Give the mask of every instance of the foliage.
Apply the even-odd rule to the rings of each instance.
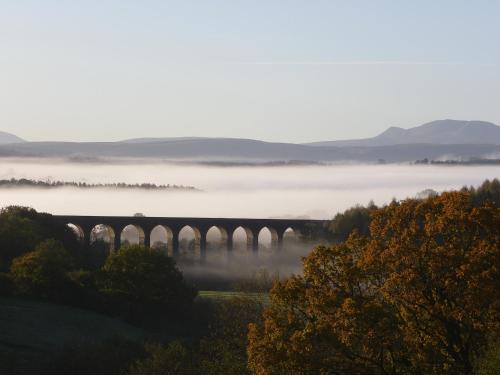
[[[200,373],[198,369],[196,360],[193,357],[193,353],[179,342],[176,341],[164,346],[157,344],[151,344],[146,346],[147,357],[132,364],[127,375],[192,375]]]
[[[441,372],[451,368],[467,373],[471,372],[473,359],[479,352],[488,333],[499,328],[500,254],[500,208],[487,204],[477,207],[471,206],[469,193],[444,193],[440,196],[421,202],[411,200],[399,205],[394,204],[375,214],[371,228],[374,240],[367,249],[365,258],[366,266],[372,269],[382,269],[383,284],[380,289],[386,299],[397,308],[400,319],[404,325],[405,343],[415,350],[416,357],[414,361],[429,364],[425,371]]]
[[[200,365],[203,374],[212,375],[217,375],[248,374],[246,348],[247,343],[248,325],[260,321],[262,316],[263,306],[260,300],[249,297],[236,297],[232,299],[219,302],[216,307],[214,316],[215,318],[209,328],[209,334],[200,341]]]
[[[121,248],[120,251],[111,254],[102,268],[98,278],[98,288],[105,294],[127,305],[132,310],[139,309],[139,311],[130,311],[134,314],[149,308],[167,308],[178,309],[191,303],[196,295],[195,291],[184,282],[182,274],[176,267],[174,261],[163,253],[140,245],[134,245]]]
[[[476,371],[477,375],[497,375],[500,368],[500,343],[499,332],[497,332],[494,338],[490,340],[488,347],[484,354],[479,359],[476,365]]]
[[[391,359],[401,345],[402,339],[391,318],[395,313],[389,304],[380,299],[376,289],[377,281],[374,275],[363,272],[359,264],[361,250],[367,241],[360,238],[351,237],[348,242],[330,247],[317,247],[304,263],[304,276],[294,276],[283,282],[277,283],[271,292],[271,303],[264,316],[264,327],[262,332],[257,325],[251,325],[249,337],[249,365],[255,374],[276,374],[289,373],[293,374],[380,373],[386,370],[390,372],[392,366]]]
[[[471,200],[475,205],[479,205],[488,201],[500,207],[500,180],[496,179],[491,180],[487,180],[482,183],[478,188],[471,187],[462,189],[462,191],[466,191],[470,192],[471,196]]]
[[[369,235],[369,227],[371,219],[371,213],[375,211],[378,208],[371,202],[367,207],[361,206],[356,206],[336,215],[333,220],[329,223],[328,228],[329,237],[336,242],[345,241],[354,230],[356,230],[363,235]]]
[[[328,248],[319,246],[304,260],[304,274],[276,284],[271,293],[271,303],[264,315],[264,326],[251,325],[248,350],[250,368],[257,374],[427,373],[472,373],[474,361],[485,346],[487,334],[499,330],[500,286],[500,208],[487,204],[473,207],[469,193],[444,193],[425,200],[409,200],[374,211],[369,237],[354,233],[346,242]]]
[[[70,255],[64,248],[61,242],[51,239],[41,242],[34,251],[17,258],[12,262],[10,274],[16,288],[20,293],[24,295],[48,298],[53,298],[59,296],[65,289],[67,285],[66,273],[72,266],[72,260]]]
[[[78,243],[73,232],[67,226],[56,223],[51,215],[39,213],[32,209],[23,207],[12,206],[0,210],[0,269],[7,270],[14,258],[21,256],[33,250],[41,241],[48,239],[53,238],[62,242],[68,251],[73,252],[78,248]]]
[[[327,229],[324,224],[309,223],[301,228],[299,238],[300,240],[305,242],[312,241],[316,241],[319,239],[324,239],[327,234]]]
[[[357,205],[342,212],[337,213],[332,220],[324,224],[307,224],[301,231],[301,240],[313,241],[318,244],[318,240],[328,240],[329,242],[338,243],[346,240],[353,231],[357,231],[364,235],[368,235],[371,218],[371,213],[378,208],[372,201],[366,206]]]

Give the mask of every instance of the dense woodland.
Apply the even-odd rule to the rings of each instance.
[[[239,293],[230,298],[204,299],[185,279],[172,258],[159,251],[139,246],[129,246],[107,256],[99,242],[83,250],[69,227],[57,225],[50,215],[21,207],[5,207],[0,213],[0,300],[4,303],[11,301],[42,301],[51,305],[67,306],[102,315],[127,324],[141,332],[138,338],[116,336],[98,340],[83,337],[64,343],[50,353],[26,355],[17,348],[0,343],[0,373],[77,374],[428,374],[496,374],[500,364],[500,181],[485,181],[480,187],[393,202],[383,207],[355,207],[335,217],[327,227],[310,228],[309,235],[321,237],[324,245],[318,246],[304,259],[302,274],[276,280],[269,293]],[[258,279],[245,285],[245,291],[263,291]]]

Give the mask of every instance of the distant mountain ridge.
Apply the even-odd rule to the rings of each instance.
[[[101,158],[149,158],[158,160],[209,161],[217,161],[240,162],[247,161],[256,162],[289,161],[329,162],[375,162],[382,160],[389,162],[411,162],[422,159],[466,160],[477,157],[500,156],[500,145],[441,145],[427,144],[405,145],[395,145],[372,147],[353,147],[313,146],[284,143],[274,143],[251,140],[227,139],[202,139],[202,140],[137,143],[106,142],[92,143],[58,142],[30,142],[14,144],[0,145],[0,156],[69,158],[76,161],[89,161]]]
[[[317,146],[358,147],[365,147],[384,146],[406,144],[489,144],[500,145],[500,127],[490,122],[478,121],[470,121],[452,120],[448,119],[430,122],[413,128],[407,129],[396,127],[391,127],[377,136],[370,138],[353,140],[325,141],[308,143],[306,145]]]
[[[26,141],[19,137],[10,133],[0,131],[0,144],[20,143],[26,142]]]
[[[207,137],[145,137],[143,138],[135,138],[119,141],[119,143],[130,143],[128,144],[147,143],[167,142],[176,141],[190,141],[194,140],[211,139]]]
[[[0,156],[69,158],[82,161],[103,158],[151,158],[155,159],[212,162],[274,162],[278,161],[311,162],[411,162],[426,158],[430,160],[468,160],[472,158],[500,158],[500,127],[488,122],[472,121],[440,120],[409,129],[393,127],[375,137],[366,139],[346,141],[318,142],[307,144],[268,142],[250,139],[189,137],[161,138],[143,138],[131,139],[118,142],[29,142],[0,144]]]

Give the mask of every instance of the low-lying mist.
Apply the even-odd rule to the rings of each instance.
[[[498,166],[369,165],[343,165],[240,167],[206,166],[157,162],[85,163],[73,163],[56,160],[2,159],[0,163],[0,179],[21,178],[96,183],[110,183],[123,182],[131,184],[141,183],[172,184],[193,186],[203,191],[198,192],[60,188],[44,189],[22,188],[0,188],[0,201],[2,206],[13,205],[22,205],[55,214],[98,215],[132,215],[140,212],[147,216],[243,217],[308,217],[318,219],[329,219],[336,213],[356,204],[365,204],[372,200],[377,204],[387,203],[393,198],[401,199],[414,196],[423,189],[430,188],[439,191],[459,188],[465,185],[477,185],[487,178],[494,178],[500,175]]]
[[[292,274],[302,274],[302,268],[301,258],[310,253],[316,244],[315,243],[288,242],[281,250],[273,249],[268,246],[261,246],[257,253],[247,249],[240,248],[229,253],[224,249],[216,250],[208,249],[206,263],[202,264],[195,259],[187,257],[178,261],[179,266],[187,280],[195,284],[199,289],[210,290],[220,289],[225,290],[241,289],[245,291],[245,286],[250,287],[254,292],[256,287],[255,283],[262,284],[256,286],[264,289],[271,286],[272,280],[287,277]],[[254,285],[248,285],[251,281]],[[263,280],[264,275],[267,280]]]
[[[236,289],[257,291],[263,291],[271,286],[273,280],[302,272],[301,259],[308,254],[319,241],[306,241],[290,229],[285,232],[281,249],[273,246],[271,232],[265,227],[259,234],[259,247],[257,253],[248,247],[246,234],[242,228],[238,228],[233,235],[233,249],[229,252],[222,240],[219,230],[213,227],[207,232],[207,245],[205,261],[200,263],[200,250],[193,246],[194,233],[191,229],[185,228],[180,232],[180,247],[177,262],[185,277],[201,289],[221,289],[232,290]],[[155,239],[155,247],[170,254],[164,236],[158,235]],[[138,239],[131,230],[129,234],[130,243],[137,243]]]

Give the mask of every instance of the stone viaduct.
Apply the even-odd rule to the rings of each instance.
[[[135,228],[139,236],[139,243],[147,246],[151,246],[151,232],[159,226],[167,232],[167,246],[174,257],[179,255],[179,232],[186,227],[191,227],[194,233],[196,249],[199,249],[201,260],[205,260],[207,245],[207,232],[215,226],[220,232],[223,245],[230,253],[233,249],[233,234],[240,227],[244,229],[247,239],[247,247],[257,253],[259,246],[259,232],[266,227],[271,233],[272,247],[278,250],[282,247],[284,233],[291,228],[298,235],[305,233],[308,227],[315,225],[321,225],[326,221],[320,220],[294,219],[258,219],[236,218],[194,218],[182,217],[104,216],[65,216],[55,215],[55,219],[62,224],[69,225],[77,232],[84,245],[90,245],[92,231],[98,228],[106,230],[111,242],[111,249],[119,249],[122,242],[121,235],[124,228],[131,226]]]

